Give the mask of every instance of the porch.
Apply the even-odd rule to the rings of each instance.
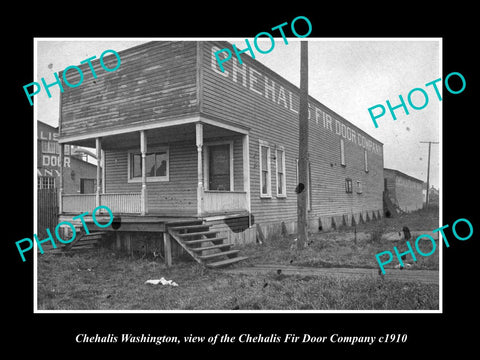
[[[165,212],[153,211],[142,213],[142,195],[139,191],[138,193],[116,193],[100,194],[98,203],[96,194],[63,194],[61,198],[62,204],[61,203],[62,212],[68,214],[78,214],[86,211],[90,212],[95,208],[102,205],[108,207],[115,214],[135,214],[143,216],[147,214],[160,215],[166,216],[171,215],[166,210]],[[248,212],[247,191],[217,191],[201,190],[201,207],[202,211],[197,215],[198,217],[237,212]],[[149,209],[146,203],[145,208]],[[184,215],[188,216],[187,211]]]
[[[250,189],[249,140],[248,129],[222,121],[197,117],[150,123],[128,128],[98,131],[94,134],[86,134],[59,138],[60,143],[89,147],[94,147],[96,151],[97,174],[95,194],[66,194],[63,190],[63,173],[60,177],[59,204],[60,214],[78,214],[91,211],[101,205],[109,207],[114,214],[194,217],[199,218],[216,215],[245,214],[250,213]],[[63,146],[60,151],[63,158]]]

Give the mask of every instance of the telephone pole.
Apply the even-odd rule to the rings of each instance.
[[[439,142],[425,141],[420,141],[420,143],[427,143],[429,144],[428,151],[428,156],[427,175],[427,182],[426,201],[426,207],[428,210],[429,202],[429,185],[430,167],[430,160],[431,148],[431,144],[439,144]]]
[[[300,78],[300,88],[299,111],[299,150],[298,171],[297,202],[297,249],[302,249],[308,241],[307,225],[307,206],[309,186],[308,175],[308,125],[308,41],[301,41]]]

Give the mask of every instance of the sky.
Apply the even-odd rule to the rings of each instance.
[[[428,145],[419,141],[441,141],[441,104],[432,87],[424,85],[441,77],[441,40],[437,38],[377,39],[308,38],[309,94],[328,107],[384,144],[384,167],[396,169],[426,182],[428,161]],[[39,82],[43,76],[47,83],[54,81],[53,73],[61,71],[70,65],[75,65],[92,56],[98,56],[107,49],[119,51],[153,40],[165,40],[160,38],[150,39],[52,39],[40,38],[36,40],[37,58],[33,81]],[[256,59],[295,85],[299,86],[300,68],[300,39],[288,38],[288,45],[279,37],[272,51],[267,54],[254,53]],[[37,119],[54,126],[58,126],[59,104],[59,91],[57,85],[51,89],[52,97],[48,98],[44,90],[35,96],[35,110]],[[430,169],[430,184],[440,188],[440,165],[441,144],[432,146]],[[413,88],[421,88],[428,94],[428,104],[421,110],[411,109],[406,97]],[[402,109],[395,110],[398,119],[394,122],[385,103],[388,99],[393,107],[400,104],[399,94],[403,96],[410,112],[407,116]],[[386,108],[386,114],[377,120],[379,127],[375,128],[367,109],[379,104]],[[411,102],[419,108],[426,102],[420,91],[414,91],[411,97]],[[245,49],[245,38],[221,38],[234,44],[240,49]],[[270,43],[259,43],[260,48],[268,49]],[[443,87],[439,81],[438,87],[441,94]]]

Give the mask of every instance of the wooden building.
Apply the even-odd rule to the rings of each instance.
[[[168,230],[170,222],[185,219],[195,219],[219,232],[231,242],[254,242],[257,225],[266,237],[284,229],[289,232],[296,232],[298,130],[299,88],[247,55],[242,55],[243,64],[233,58],[223,64],[226,72],[221,72],[213,54],[220,49],[233,47],[226,41],[164,41],[148,43],[119,52],[122,64],[114,73],[100,72],[100,63],[92,62],[98,77],[94,78],[86,63],[80,66],[84,74],[83,84],[75,88],[66,87],[61,97],[59,141],[63,144],[96,147],[99,161],[103,152],[105,168],[103,174],[98,170],[98,183],[103,180],[104,188],[98,187],[95,196],[61,195],[61,205],[64,218],[92,209],[101,204],[109,206],[114,213],[121,215],[124,233],[138,231],[157,231],[167,235],[164,244],[169,245]],[[309,183],[309,222],[311,232],[382,216],[383,148],[381,143],[310,96],[309,101],[310,136]],[[104,61],[107,67],[113,68],[117,61],[116,56],[105,56]],[[69,72],[69,82],[78,83],[79,79]],[[117,231],[117,241],[121,243],[122,232]],[[128,246],[133,246],[134,236]]]
[[[394,169],[390,169],[384,168],[384,186],[386,194],[394,205],[396,207],[402,211],[407,212],[411,212],[423,208],[423,197],[424,199],[423,190],[424,183],[423,181],[413,177]]]
[[[37,121],[37,189],[58,189],[59,179],[62,167],[63,179],[63,188],[65,193],[72,194],[86,194],[95,192],[96,176],[96,165],[84,161],[80,153],[75,151],[76,149],[68,145],[64,145],[63,161],[60,161],[60,145],[58,142],[58,128],[49,125],[41,121]]]

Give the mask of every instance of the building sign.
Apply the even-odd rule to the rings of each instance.
[[[257,96],[261,96],[265,98],[295,114],[298,114],[299,96],[258,71],[244,62],[241,65],[236,58],[232,58],[231,64],[222,72],[218,67],[215,53],[221,49],[216,46],[212,46],[211,51],[211,69],[219,76],[230,79],[233,83],[246,88]],[[369,151],[382,156],[382,149],[380,145],[346,125],[341,121],[333,117],[309,102],[308,117],[311,121],[313,117],[317,125],[323,125],[324,128]]]
[[[37,174],[40,176],[59,176],[60,158],[59,154],[60,146],[57,140],[58,136],[58,133],[44,130],[39,130],[38,135],[38,139],[41,144],[38,150],[40,152],[37,165]],[[64,151],[64,156],[63,167],[70,167],[70,146],[65,144]]]

